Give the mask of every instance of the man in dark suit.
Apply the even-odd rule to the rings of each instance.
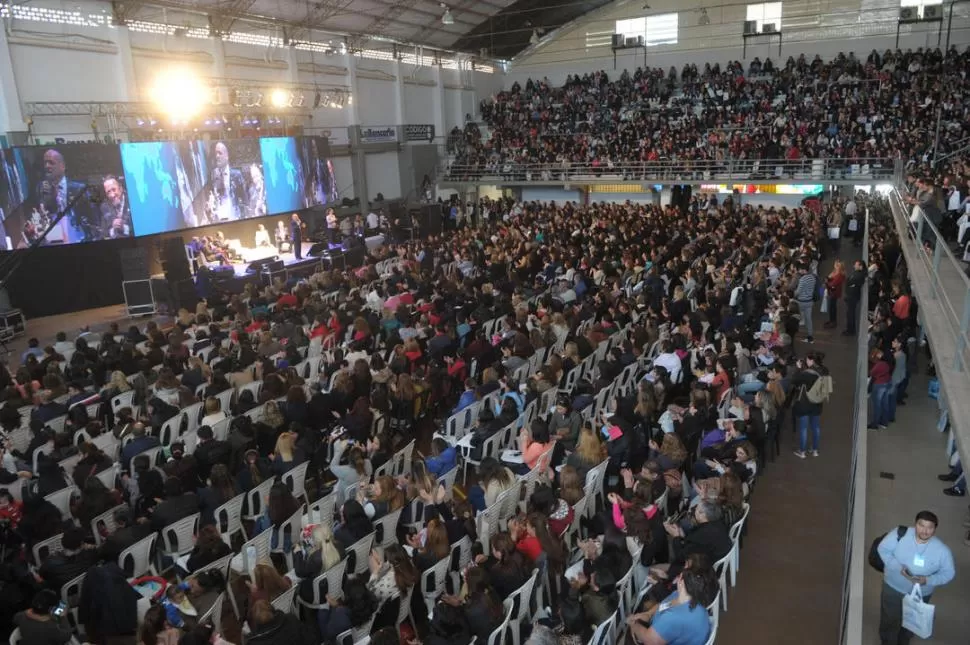
[[[232,451],[228,442],[214,439],[213,430],[207,425],[203,425],[198,429],[197,434],[199,443],[195,450],[194,455],[197,465],[199,482],[199,486],[205,486],[211,469],[216,464],[223,464],[229,467]]]
[[[67,414],[67,406],[53,401],[50,390],[42,390],[39,394],[39,405],[31,413],[31,422],[36,421],[45,424],[51,420],[60,416]]]
[[[100,549],[100,554],[103,559],[110,560],[117,560],[119,555],[125,550],[152,533],[154,529],[147,523],[132,522],[131,513],[127,508],[116,510],[113,517],[116,525],[116,530],[106,538]]]
[[[229,164],[229,153],[225,142],[220,141],[215,144],[214,149],[215,166],[211,173],[211,197],[212,217],[213,221],[233,221],[243,218],[243,209],[246,203],[246,189],[242,172],[237,168],[231,168]]]
[[[290,226],[290,238],[293,249],[293,252],[296,259],[302,259],[302,222],[298,213],[293,213],[291,217]]]
[[[129,470],[131,460],[135,455],[160,445],[158,438],[146,435],[144,423],[138,422],[132,427],[131,432],[133,439],[122,448],[120,461],[123,469]],[[157,464],[151,464],[152,467]]]
[[[101,204],[103,238],[110,239],[132,236],[132,225],[130,208],[125,191],[119,179],[113,176],[107,176],[103,182],[105,194],[105,199]]]
[[[181,482],[175,477],[171,477],[164,482],[165,499],[156,506],[151,517],[151,526],[154,530],[159,531],[174,523],[199,511],[199,500],[193,492],[184,492]]]
[[[37,189],[35,196],[41,209],[46,211],[50,218],[68,207],[72,200],[87,187],[85,183],[71,180],[66,176],[66,164],[63,156],[57,149],[50,149],[45,152],[43,159],[45,177]],[[101,236],[101,227],[97,217],[92,211],[90,200],[83,197],[76,201],[48,238],[66,243],[98,240]]]
[[[46,558],[40,568],[38,574],[45,586],[59,593],[64,585],[87,571],[91,567],[97,563],[97,552],[92,545],[84,545],[85,530],[77,527],[68,530],[63,534],[62,543],[63,550]]]

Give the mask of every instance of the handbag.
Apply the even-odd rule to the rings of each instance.
[[[928,396],[932,399],[937,400],[939,396],[940,388],[939,380],[936,378],[931,378],[928,382]]]
[[[820,311],[823,314],[828,313],[829,309],[829,299],[827,296],[822,298],[821,302]]]
[[[905,595],[902,600],[902,627],[922,639],[927,639],[931,637],[935,610],[934,606],[923,601],[920,585],[916,583],[909,594]]]
[[[832,240],[837,240],[840,236],[840,227],[836,227],[832,226],[834,227],[829,227],[827,232],[828,234],[828,238]]]

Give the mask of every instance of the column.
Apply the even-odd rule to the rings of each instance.
[[[128,101],[137,101],[141,99],[139,94],[130,40],[130,33],[127,26],[120,26],[115,28],[116,42],[118,49],[118,58],[120,77],[120,82],[123,86],[122,96]]]
[[[448,131],[446,127],[447,120],[446,117],[445,88],[443,69],[438,65],[433,68],[433,77],[436,84],[433,93],[433,101],[434,123],[437,136],[447,136]]]
[[[287,82],[295,85],[299,83],[299,74],[297,54],[295,48],[291,46],[284,47],[284,55],[287,65]]]
[[[351,110],[349,127],[360,125],[359,107],[361,100],[359,89],[359,83],[357,73],[357,58],[348,52],[346,59],[351,94],[353,99],[350,105]]]
[[[218,94],[217,101],[219,105],[225,105],[229,103],[229,87],[224,85],[227,77],[224,44],[221,38],[211,38],[212,45],[213,67],[213,74],[219,81]]]
[[[354,189],[356,197],[360,200],[362,214],[366,215],[369,207],[370,197],[368,191],[366,172],[366,156],[362,149],[359,136],[360,116],[359,108],[360,102],[359,84],[357,74],[357,58],[348,52],[346,59],[351,93],[353,100],[349,105],[350,109],[350,121],[348,125],[348,129],[351,151],[352,168]]]
[[[0,132],[27,132],[27,127],[21,107],[20,98],[13,69],[6,32],[5,28],[0,28]]]
[[[400,60],[396,60],[394,64],[393,71],[395,75],[395,80],[396,120],[394,125],[401,126],[406,124],[405,107],[404,70]]]

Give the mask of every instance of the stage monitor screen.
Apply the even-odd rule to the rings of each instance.
[[[0,245],[4,249],[25,248],[37,240],[43,245],[50,246],[128,237],[134,235],[118,146],[97,144],[59,144],[50,146],[22,147],[0,151],[0,207],[3,229]],[[67,212],[42,239],[44,233],[64,208]]]
[[[307,206],[306,184],[302,160],[300,140],[293,137],[271,137],[259,139],[265,178],[266,205],[268,214],[278,214],[303,209]]]
[[[263,181],[259,143],[255,140],[231,140],[233,141],[151,142],[121,144],[121,155],[131,194],[135,233],[140,236],[198,227],[266,215],[265,185]]]
[[[306,136],[300,138],[302,163],[305,171],[305,190],[304,203],[305,207],[309,207],[326,204],[337,200],[339,197],[333,163],[328,142],[326,137]]]

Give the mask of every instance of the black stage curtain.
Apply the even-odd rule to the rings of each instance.
[[[137,240],[123,240],[41,247],[33,251],[23,250],[0,253],[0,263],[8,268],[14,259],[22,262],[14,271],[6,286],[12,306],[21,310],[25,317],[34,318],[120,304],[124,303],[120,250],[137,245]],[[11,269],[5,268],[0,278],[4,280]]]

